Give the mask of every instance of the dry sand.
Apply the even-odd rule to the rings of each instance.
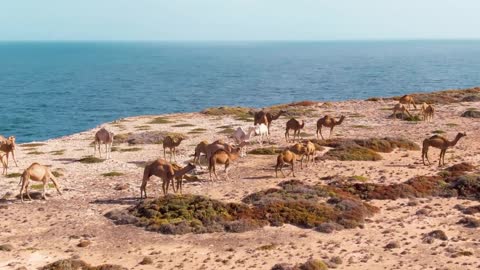
[[[317,258],[327,262],[336,255],[342,259],[339,269],[478,269],[480,265],[480,235],[477,229],[466,228],[456,223],[465,215],[453,207],[458,204],[477,205],[473,201],[454,199],[432,198],[416,199],[414,203],[407,199],[370,202],[380,208],[380,212],[368,220],[364,227],[326,234],[289,225],[269,227],[243,233],[212,233],[206,234],[164,235],[129,225],[115,225],[103,215],[110,210],[129,207],[139,201],[139,191],[143,170],[139,164],[164,156],[162,146],[158,144],[129,146],[125,144],[115,146],[122,149],[140,146],[140,151],[112,153],[112,159],[96,164],[83,164],[75,161],[94,152],[90,144],[97,128],[76,134],[46,141],[36,147],[19,147],[17,153],[18,167],[11,167],[9,173],[20,173],[33,162],[50,165],[64,174],[59,181],[64,194],[60,197],[53,188],[48,189],[49,199],[22,203],[17,199],[19,178],[0,177],[0,196],[6,194],[8,198],[0,204],[0,243],[13,245],[12,251],[0,251],[0,269],[34,269],[59,259],[77,257],[93,265],[105,263],[119,264],[131,269],[269,269],[276,263],[301,263],[310,258]],[[395,101],[381,100],[377,102],[359,101],[334,102],[329,106],[316,105],[312,118],[305,117],[307,138],[314,138],[316,120],[325,114],[348,116],[343,124],[335,128],[335,136],[344,138],[397,137],[408,138],[419,144],[435,130],[446,131],[443,135],[451,139],[461,130],[469,135],[445,155],[447,166],[462,162],[479,165],[480,121],[459,116],[470,107],[480,108],[480,102],[471,102],[437,105],[433,123],[417,123],[388,119]],[[322,182],[320,178],[331,175],[365,176],[368,182],[385,184],[402,182],[416,175],[433,175],[443,170],[435,164],[422,166],[420,151],[397,150],[391,153],[382,153],[383,160],[374,162],[334,161],[322,161],[311,167],[297,171],[296,179],[310,183]],[[230,181],[187,183],[183,193],[198,194],[225,201],[239,202],[245,195],[276,186],[280,182],[291,178],[274,178],[275,156],[248,155],[235,163],[230,171]],[[198,113],[163,115],[175,123],[165,124],[148,124],[155,116],[133,117],[102,125],[116,134],[144,132],[140,129],[186,133],[195,128],[206,128],[205,132],[190,135],[179,147],[178,162],[183,163],[191,159],[195,145],[202,140],[230,139],[216,127],[228,125],[246,127],[252,124],[229,117],[208,116]],[[284,128],[287,118],[282,117],[272,123],[272,139],[280,148],[288,145],[284,139]],[[437,229],[445,231],[450,240],[427,243],[423,242],[423,234]],[[149,197],[161,196],[160,180],[153,176],[148,185]],[[439,149],[432,149],[429,156],[433,163],[438,160]],[[123,176],[107,177],[100,175],[111,171],[122,172]],[[393,249],[384,249],[386,245],[395,240],[400,247]],[[147,256],[153,259],[153,264],[145,265],[138,264]],[[470,256],[452,256],[461,251],[472,251]],[[197,171],[201,180],[206,180],[205,168]],[[76,246],[84,239],[91,243],[85,247]],[[126,189],[116,190],[117,184],[127,184]],[[171,127],[179,124],[193,124],[187,127]],[[57,156],[51,152],[65,151]],[[254,143],[249,149],[260,147]],[[424,208],[423,214],[416,213]]]

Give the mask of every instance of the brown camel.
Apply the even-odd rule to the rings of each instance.
[[[226,177],[227,181],[229,178],[228,173],[228,169],[231,163],[239,158],[241,149],[242,148],[238,147],[229,152],[223,149],[218,150],[210,157],[209,162],[209,177],[211,181],[212,179],[212,171],[215,176],[216,180],[219,180],[218,176],[216,173],[216,164],[224,164],[224,170]]]
[[[182,176],[195,168],[195,165],[189,163],[188,165],[179,170],[175,172],[174,167],[167,161],[163,159],[158,159],[153,162],[145,167],[142,182],[140,189],[141,194],[141,198],[147,198],[146,187],[148,181],[152,175],[154,175],[162,179],[162,188],[164,196],[168,193],[168,188],[171,182],[173,186],[175,177],[182,177]],[[175,191],[175,187],[173,187],[174,191]],[[142,196],[145,195],[145,197]]]
[[[179,165],[175,163],[172,163],[173,169],[175,173],[174,179],[176,180],[176,184],[174,185],[172,182],[172,187],[174,192],[180,192],[181,195],[183,192],[183,179],[185,175],[182,171],[182,170],[186,170],[188,172],[187,173],[195,169],[195,165],[190,163],[185,167],[183,168]]]
[[[277,157],[277,162],[275,168],[275,173],[277,178],[278,176],[278,169],[280,169],[281,174],[282,172],[283,177],[285,177],[285,175],[282,170],[284,164],[291,164],[292,168],[293,177],[295,177],[294,168],[294,164],[297,159],[298,161],[298,155],[287,149],[281,152]]]
[[[449,141],[445,138],[441,136],[437,135],[431,136],[433,137],[428,138],[423,141],[422,156],[422,161],[425,166],[425,157],[430,166],[430,162],[428,158],[428,151],[430,146],[436,148],[441,149],[439,161],[439,166],[445,165],[445,161],[444,160],[447,149],[456,145],[461,138],[466,136],[466,133],[458,133],[453,141]]]
[[[195,148],[195,152],[193,156],[194,156],[193,163],[196,164],[197,164],[202,168],[200,161],[200,157],[202,153],[206,155],[207,151],[207,145],[209,144],[208,141],[201,141]]]
[[[292,146],[288,147],[287,149],[295,154],[299,159],[295,160],[298,161],[300,161],[301,167],[302,170],[303,168],[303,160],[306,153],[306,149],[304,144],[298,143],[297,143]]]
[[[7,139],[4,138],[6,137],[0,136],[2,137],[0,141],[0,152],[4,152],[6,157],[6,164],[7,168],[9,163],[8,161],[10,152],[12,154],[12,158],[14,161],[16,166],[18,167],[18,165],[15,157],[16,143],[16,138],[13,136],[11,136]]]
[[[321,138],[324,139],[324,138],[321,131],[323,126],[331,128],[330,129],[330,133],[329,138],[330,138],[333,132],[334,127],[343,123],[345,116],[341,116],[339,120],[336,120],[332,117],[328,115],[327,115],[322,118],[320,118],[317,122],[317,129],[316,134],[318,139],[318,135],[320,134]]]
[[[316,162],[315,159],[316,148],[314,144],[310,141],[308,141],[305,145],[305,154],[307,157],[307,161],[306,165],[308,168],[308,162]]]
[[[395,105],[393,109],[393,116],[396,120],[397,117],[396,116],[397,112],[401,112],[402,114],[402,118],[400,119],[404,120],[405,112],[409,117],[413,117],[412,116],[405,106],[402,104],[399,103]]]
[[[423,116],[423,120],[429,122],[433,120],[434,113],[434,109],[433,106],[426,103],[423,103],[421,107],[421,112]]]
[[[224,142],[223,140],[218,140],[206,146],[206,158],[209,163],[210,161],[210,159],[213,154],[219,150],[224,150],[227,152],[232,152],[233,150],[233,146]]]
[[[294,131],[293,136],[293,142],[295,141],[295,137],[297,137],[299,140],[301,128],[302,129],[303,129],[305,125],[305,123],[303,120],[301,125],[300,122],[294,118],[292,118],[288,121],[287,122],[286,127],[285,138],[288,143],[289,141],[289,132],[291,128]]]
[[[38,163],[33,163],[24,171],[20,178],[21,189],[20,190],[20,196],[22,203],[24,200],[23,193],[24,189],[28,198],[32,200],[29,193],[28,188],[30,180],[43,182],[43,189],[42,198],[47,201],[46,194],[46,187],[49,180],[52,181],[57,191],[60,195],[62,194],[56,182],[56,179],[48,167],[41,165]]]
[[[403,96],[399,99],[399,103],[402,104],[407,104],[409,109],[410,109],[410,105],[412,104],[415,110],[416,109],[417,109],[413,96],[409,95],[405,95]]]
[[[98,144],[98,150],[100,158],[101,156],[101,144],[105,144],[105,149],[106,159],[112,158],[111,157],[111,149],[113,144],[114,136],[115,135],[104,128],[99,129],[95,134],[94,147],[94,155],[96,154],[97,146]]]
[[[184,139],[183,137],[173,137],[169,135],[164,138],[163,142],[164,158],[166,158],[166,148],[169,148],[170,150],[170,161],[172,161],[172,157],[173,155],[175,162],[176,160],[176,149]]]
[[[262,111],[256,112],[254,116],[254,125],[261,124],[263,124],[262,123],[266,125],[268,129],[268,133],[270,134],[270,127],[273,120],[277,120],[280,116],[286,113],[288,111],[282,110],[280,110],[277,114],[273,115],[273,114],[269,112],[265,112],[263,109]]]

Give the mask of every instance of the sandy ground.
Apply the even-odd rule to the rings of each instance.
[[[96,164],[80,164],[77,159],[93,154],[92,141],[96,129],[48,141],[44,145],[33,147],[19,147],[17,153],[18,167],[11,167],[9,173],[20,173],[33,162],[52,166],[52,170],[60,170],[65,174],[58,179],[64,195],[59,196],[53,188],[48,189],[49,199],[22,203],[17,199],[19,178],[0,177],[0,196],[6,194],[9,198],[0,203],[0,243],[13,245],[13,251],[0,251],[0,269],[15,269],[22,267],[34,269],[59,259],[75,257],[94,265],[105,263],[119,264],[131,269],[270,269],[276,262],[301,263],[310,258],[318,258],[327,262],[336,255],[343,260],[338,269],[477,269],[480,265],[480,236],[477,229],[468,229],[457,223],[464,215],[453,207],[458,204],[476,206],[476,202],[456,199],[428,198],[415,200],[375,201],[370,202],[382,210],[368,220],[364,228],[352,229],[326,234],[289,225],[270,227],[239,234],[226,233],[190,234],[178,236],[164,235],[128,225],[116,226],[103,215],[110,210],[128,207],[139,202],[139,190],[143,169],[137,164],[163,156],[162,145],[117,145],[118,148],[141,147],[139,152],[112,152],[112,159]],[[387,119],[394,101],[347,101],[334,103],[329,107],[318,105],[314,117],[305,119],[307,137],[314,137],[316,120],[325,114],[348,116],[343,124],[335,128],[335,137],[361,138],[395,136],[409,138],[419,144],[435,130],[443,130],[447,138],[451,139],[460,131],[468,134],[457,146],[447,152],[446,163],[450,165],[464,161],[478,166],[480,155],[479,120],[459,117],[468,108],[479,108],[480,102],[460,103],[436,106],[436,114],[433,123],[416,123]],[[416,175],[434,175],[443,169],[436,165],[422,166],[420,151],[397,150],[382,155],[384,160],[373,162],[322,161],[311,167],[297,171],[297,179],[310,183],[322,182],[320,178],[331,175],[354,176],[365,176],[369,182],[386,184],[402,182]],[[248,155],[235,163],[230,171],[231,180],[211,183],[203,182],[187,183],[183,193],[199,194],[226,201],[239,201],[247,194],[276,186],[280,182],[291,178],[274,178],[275,156]],[[102,125],[117,134],[143,132],[139,126],[149,126],[151,130],[185,133],[195,128],[206,128],[205,132],[189,136],[179,147],[178,162],[183,163],[191,159],[195,145],[202,140],[229,139],[227,135],[219,134],[219,126],[229,125],[247,127],[251,124],[228,117],[208,116],[197,113],[166,115],[174,124],[148,124],[155,116],[133,117]],[[288,146],[283,137],[286,118],[282,117],[272,123],[272,141],[280,147]],[[423,234],[437,229],[445,231],[450,240],[424,243]],[[153,177],[148,185],[149,197],[160,196],[160,179]],[[390,241],[398,241],[399,248],[389,250],[384,248]],[[439,150],[433,148],[429,153],[432,161],[437,161]],[[113,171],[122,172],[123,176],[107,177],[100,175]],[[139,264],[146,255],[153,259],[153,264],[144,265]],[[472,256],[451,256],[461,251],[472,251]],[[205,169],[197,171],[201,180],[207,180]],[[89,240],[91,244],[86,247],[77,247],[81,240]],[[128,188],[121,190],[114,189],[117,184],[127,184]],[[62,155],[54,155],[52,151],[64,150]],[[195,126],[171,127],[188,123]],[[254,143],[249,149],[260,147]]]

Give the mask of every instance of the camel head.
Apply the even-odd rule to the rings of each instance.
[[[15,144],[16,139],[15,136],[10,136],[9,135],[8,140],[10,143]]]
[[[460,139],[461,138],[467,136],[466,133],[467,132],[461,133],[459,132],[456,137]]]
[[[305,125],[305,121],[303,120],[302,119],[302,123],[300,127],[302,129],[303,129]]]
[[[339,124],[340,124],[344,121],[346,117],[343,115],[342,115],[339,120],[338,123]]]

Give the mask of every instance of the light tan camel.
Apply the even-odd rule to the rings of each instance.
[[[295,140],[295,138],[296,136],[299,140],[301,128],[302,129],[303,129],[305,125],[305,123],[303,120],[301,125],[300,122],[294,118],[292,118],[288,121],[287,122],[286,127],[285,138],[288,143],[289,141],[289,136],[290,138],[289,131],[292,129],[294,131],[293,136],[293,143]]]
[[[215,176],[216,180],[219,180],[218,176],[216,173],[216,164],[224,164],[224,170],[227,181],[229,179],[228,172],[229,167],[231,163],[239,158],[241,149],[242,148],[238,147],[229,152],[223,149],[220,149],[213,153],[209,160],[209,177],[211,181],[212,179],[212,171]]]
[[[262,111],[258,112],[255,113],[254,118],[254,125],[261,124],[263,124],[262,123],[266,125],[268,129],[268,133],[270,134],[270,127],[273,120],[277,120],[280,116],[286,113],[288,111],[282,110],[281,110],[276,114],[274,115],[269,112],[265,112],[263,109]]]
[[[110,132],[104,128],[99,129],[95,134],[94,147],[94,156],[96,155],[97,145],[98,147],[99,156],[101,157],[101,144],[105,144],[105,151],[106,159],[112,158],[111,157],[111,149],[113,144],[114,138],[114,133]]]
[[[306,149],[304,144],[298,143],[297,143],[292,146],[288,147],[287,149],[292,152],[296,155],[298,159],[295,161],[300,161],[301,167],[302,170],[303,168],[303,160],[306,153]]]
[[[440,149],[441,149],[439,160],[439,166],[445,165],[445,161],[444,160],[447,149],[456,145],[461,138],[466,136],[466,133],[458,133],[453,141],[449,141],[445,138],[441,136],[437,135],[431,136],[433,137],[428,138],[423,141],[422,156],[422,161],[425,166],[425,157],[430,166],[430,162],[428,158],[428,153],[429,147],[434,147]]]
[[[210,159],[213,154],[219,150],[224,150],[227,152],[232,152],[234,148],[232,145],[226,143],[222,140],[218,140],[206,146],[206,158],[209,163],[210,161]]]
[[[30,180],[43,182],[43,189],[42,198],[47,201],[46,194],[46,187],[49,180],[52,181],[57,191],[60,195],[62,194],[56,182],[56,179],[48,167],[41,165],[38,163],[33,163],[24,171],[20,178],[21,189],[20,190],[20,196],[22,203],[24,200],[23,193],[24,189],[28,198],[32,200],[29,193],[28,188]]]
[[[402,114],[402,118],[400,119],[404,120],[405,112],[409,117],[413,117],[412,116],[405,106],[402,104],[399,103],[395,105],[393,109],[393,116],[396,120],[397,117],[396,116],[397,112],[401,112]]]
[[[196,164],[197,164],[202,168],[200,160],[200,157],[202,153],[206,155],[207,151],[207,145],[209,144],[208,141],[201,141],[195,148],[195,152],[193,156],[194,156],[193,163]]]
[[[163,159],[158,159],[153,162],[145,167],[142,182],[140,189],[141,194],[141,198],[147,198],[146,187],[148,181],[152,175],[154,175],[162,179],[162,188],[164,196],[168,193],[169,184],[172,183],[172,187],[174,184],[174,178],[177,177],[182,177],[182,176],[195,168],[195,165],[189,163],[188,165],[177,171],[175,171],[171,163]],[[174,190],[175,192],[175,187],[173,187]],[[145,195],[145,197],[142,196]]]
[[[183,193],[183,180],[185,173],[181,170],[187,171],[187,173],[195,169],[195,165],[190,163],[185,167],[183,168],[179,165],[175,163],[172,163],[172,166],[175,174],[174,179],[176,180],[176,184],[172,184],[173,191],[176,193],[177,192]]]
[[[310,141],[308,141],[305,145],[305,154],[307,157],[307,161],[306,165],[308,168],[308,162],[312,162],[312,163],[316,162],[315,159],[316,148],[314,144]]]
[[[407,104],[409,109],[410,109],[410,105],[412,104],[415,110],[416,109],[417,109],[413,96],[409,95],[405,95],[403,96],[399,99],[399,103],[402,104]]]
[[[170,150],[170,161],[172,161],[172,155],[174,159],[176,162],[176,149],[184,139],[183,137],[178,137],[166,136],[163,141],[164,158],[166,158],[166,148],[169,148]]]
[[[421,107],[421,113],[423,116],[423,120],[429,122],[433,120],[434,113],[434,109],[433,106],[428,104],[424,102]]]
[[[278,176],[278,169],[280,169],[281,174],[282,172],[283,177],[285,177],[285,175],[282,170],[284,164],[291,164],[292,168],[293,177],[295,177],[294,168],[294,164],[297,159],[298,161],[298,156],[290,150],[287,149],[281,152],[277,157],[277,162],[275,168],[275,173],[277,178]]]
[[[8,161],[10,152],[12,154],[12,158],[14,161],[16,166],[18,167],[18,165],[15,157],[16,145],[16,139],[14,136],[10,136],[8,139],[4,139],[6,138],[2,136],[2,140],[0,140],[0,152],[4,152],[6,157],[6,164],[7,168],[9,163]]]
[[[342,124],[345,119],[345,116],[341,116],[339,120],[336,120],[332,117],[328,115],[327,115],[322,118],[320,118],[317,122],[317,128],[316,133],[317,139],[319,134],[323,140],[324,138],[322,134],[322,128],[323,126],[331,128],[330,129],[330,133],[329,138],[330,138],[333,132],[334,127],[338,125]]]

